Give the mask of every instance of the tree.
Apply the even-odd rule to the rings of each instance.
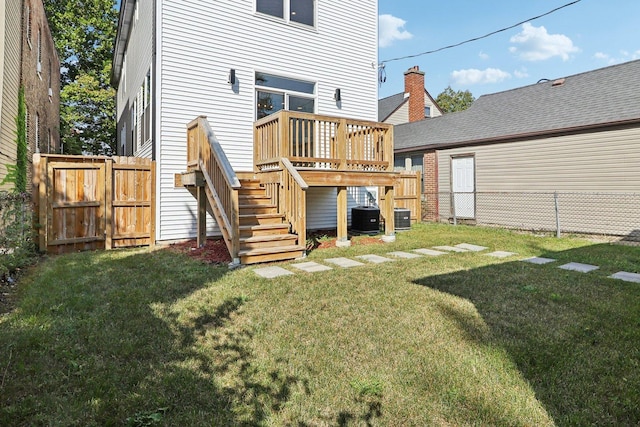
[[[449,85],[444,91],[437,96],[436,101],[443,111],[445,113],[467,110],[475,100],[475,99],[469,90],[455,92]]]
[[[61,62],[61,140],[65,153],[74,154],[85,153],[111,155],[115,150],[116,133],[115,110],[115,92],[110,85],[110,77],[113,47],[117,29],[118,13],[115,0],[45,0],[44,4],[51,30]]]

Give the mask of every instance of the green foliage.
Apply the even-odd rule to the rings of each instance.
[[[66,153],[73,154],[89,153],[99,155],[111,155],[115,149],[116,134],[115,111],[115,92],[110,85],[110,79],[113,44],[116,37],[118,13],[115,0],[91,0],[83,1],[81,7],[75,0],[45,0],[44,4],[55,43],[61,58],[61,140]]]
[[[16,134],[17,158],[15,165],[6,165],[7,169],[7,174],[0,184],[1,185],[9,183],[14,183],[14,192],[22,193],[26,192],[27,186],[27,152],[26,129],[26,106],[25,101],[24,88],[21,86],[19,90],[18,107],[18,112],[15,120],[17,128]]]
[[[152,426],[157,424],[161,422],[164,414],[168,410],[167,406],[150,412],[138,412],[133,416],[127,418],[126,423],[127,427],[143,427]]]
[[[475,99],[469,90],[461,91],[455,91],[449,86],[437,96],[436,101],[443,111],[444,113],[448,113],[465,110],[471,106]]]
[[[34,262],[36,258],[35,248],[32,231],[32,212],[30,208],[30,196],[26,193],[16,193],[0,192],[0,278],[8,274],[13,274],[16,270],[21,268]]]

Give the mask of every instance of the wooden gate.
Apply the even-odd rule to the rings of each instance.
[[[62,253],[83,250],[108,249],[134,246],[153,245],[155,241],[155,163],[148,159],[129,157],[99,157],[40,155],[36,154],[33,159],[34,175],[34,201],[39,238],[39,250],[51,253]]]

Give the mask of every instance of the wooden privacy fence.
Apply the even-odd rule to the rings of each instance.
[[[394,207],[397,208],[410,209],[410,215],[411,223],[421,222],[422,217],[421,208],[421,175],[419,171],[414,171],[412,172],[400,172],[400,176],[394,187]],[[383,191],[379,191],[380,197],[380,204],[384,203],[385,198]]]
[[[43,155],[35,154],[33,158],[34,176],[34,203],[40,250],[52,253],[63,253],[82,250],[108,249],[155,244],[155,163],[149,159],[129,157],[100,157]]]

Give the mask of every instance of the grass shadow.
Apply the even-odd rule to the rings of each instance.
[[[174,316],[171,307],[202,292],[218,288],[218,282],[230,271],[225,267],[212,267],[168,251],[135,251],[84,253],[56,257],[43,264],[32,276],[25,278],[17,309],[0,321],[0,425],[143,425],[147,422],[168,425],[258,425],[263,423],[268,412],[286,404],[292,387],[297,387],[303,381],[276,369],[269,371],[266,379],[255,365],[251,347],[252,329],[238,320],[247,299],[230,289],[214,304],[210,304],[189,324]],[[223,381],[231,372],[234,382]],[[214,343],[212,352],[203,342]]]
[[[542,266],[516,261],[417,279],[414,283],[459,297],[472,303],[480,317],[471,315],[454,306],[441,307],[441,312],[471,341],[480,345],[504,350],[533,388],[537,397],[558,425],[636,425],[640,419],[640,297],[640,286],[606,278],[618,270],[637,271],[640,267],[637,262],[640,252],[634,249],[602,244],[557,252],[543,252],[540,256],[556,259],[554,263]],[[558,269],[560,265],[570,261],[600,265],[600,270],[586,274]]]

